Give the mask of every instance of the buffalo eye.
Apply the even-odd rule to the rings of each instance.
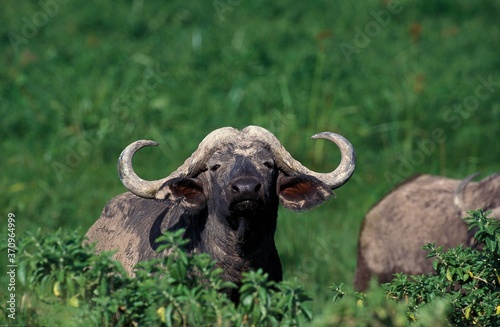
[[[219,164],[215,164],[211,166],[210,169],[210,170],[214,172],[222,166]]]
[[[264,166],[270,169],[274,169],[274,165],[273,163],[269,161],[265,161],[263,164]]]

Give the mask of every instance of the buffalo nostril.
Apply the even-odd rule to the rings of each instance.
[[[238,194],[242,195],[245,194],[249,195],[258,193],[261,189],[262,185],[259,181],[252,179],[245,178],[241,178],[231,184],[230,189],[231,190],[233,194]]]

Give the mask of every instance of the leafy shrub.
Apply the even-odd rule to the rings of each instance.
[[[416,276],[397,274],[392,282],[379,286],[374,283],[367,294],[344,291],[342,284],[332,286],[333,301],[313,321],[311,313],[305,304],[310,299],[301,288],[288,282],[274,283],[261,271],[245,273],[240,291],[240,302],[237,306],[226,297],[224,290],[236,286],[221,280],[221,272],[207,254],[188,255],[182,248],[187,242],[181,238],[182,231],[165,234],[160,240],[173,251],[171,256],[142,262],[136,268],[136,277],[128,276],[120,264],[112,259],[112,253],[94,254],[91,246],[81,246],[83,239],[77,232],[65,233],[61,230],[51,235],[43,235],[39,232],[20,238],[18,253],[19,258],[18,279],[23,286],[23,293],[16,320],[17,324],[79,326],[83,325],[112,326],[292,326],[307,322],[314,326],[500,326],[500,222],[486,217],[488,213],[479,210],[469,212],[468,223],[476,231],[474,239],[482,245],[480,249],[459,246],[448,250],[429,244],[423,247],[429,251],[428,258],[435,258],[433,265],[436,274]]]
[[[42,235],[40,231],[20,239],[18,251],[18,279],[23,288],[22,303],[18,310],[16,322],[31,325],[53,325],[76,326],[84,325],[117,326],[249,326],[297,325],[313,317],[304,303],[310,300],[299,287],[287,282],[277,283],[267,280],[267,275],[260,271],[245,272],[240,290],[240,304],[236,305],[224,294],[224,290],[236,286],[221,279],[221,269],[215,267],[215,262],[206,254],[189,255],[182,249],[187,241],[181,238],[183,231],[165,234],[158,240],[165,244],[159,251],[168,246],[173,253],[168,257],[152,259],[136,265],[135,277],[128,276],[119,262],[112,260],[112,253],[94,254],[92,246],[82,245],[83,237],[77,232],[67,233],[60,230],[51,235]]]
[[[346,295],[354,300],[355,304],[338,302],[333,314],[329,314],[324,317],[322,323],[330,325],[355,326],[468,326],[472,325],[483,326],[500,326],[500,221],[486,217],[489,213],[478,210],[469,212],[467,220],[470,229],[476,230],[475,240],[482,245],[479,249],[460,246],[445,251],[442,247],[437,247],[433,244],[428,244],[423,248],[429,251],[428,258],[436,258],[433,263],[435,273],[415,276],[396,274],[394,279],[389,283],[379,286],[374,283],[368,293],[350,293],[343,290],[341,285],[332,285],[333,301],[337,302]]]
[[[448,318],[450,323],[457,326],[477,325],[482,326],[497,326],[500,322],[500,221],[486,217],[488,213],[479,210],[470,212],[467,221],[471,229],[478,229],[473,238],[482,245],[482,250],[467,247],[459,246],[446,251],[441,247],[437,247],[433,244],[428,244],[423,248],[429,251],[428,258],[436,258],[432,264],[437,274],[433,275],[411,276],[399,275],[390,283],[386,285],[388,296],[398,299],[404,299],[409,305],[411,318],[418,316],[418,310],[420,306],[431,303],[439,298],[444,298],[449,304]]]

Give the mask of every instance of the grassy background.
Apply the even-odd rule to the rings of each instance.
[[[333,282],[351,285],[355,268],[357,235],[364,213],[399,181],[419,172],[460,178],[477,171],[485,175],[500,170],[500,151],[497,145],[500,119],[500,28],[497,22],[500,11],[499,1],[323,1],[311,3],[287,2],[206,1],[190,4],[180,1],[94,1],[61,3],[54,1],[9,2],[0,13],[0,138],[1,142],[0,175],[2,222],[10,211],[16,214],[17,234],[40,227],[48,233],[60,227],[85,231],[97,219],[107,200],[124,191],[116,172],[116,159],[123,148],[136,139],[159,140],[160,148],[142,150],[134,164],[142,178],[156,179],[170,173],[190,155],[204,135],[221,126],[243,127],[252,124],[266,127],[278,137],[295,158],[314,170],[326,171],[336,166],[339,159],[336,147],[308,139],[314,133],[325,130],[339,132],[353,142],[358,154],[358,165],[352,180],[337,191],[337,198],[311,212],[299,214],[281,210],[276,239],[287,279],[298,279],[314,298],[315,310],[320,311],[330,296],[326,288]],[[0,225],[0,232],[5,236],[6,224]],[[3,272],[5,255],[0,260]]]

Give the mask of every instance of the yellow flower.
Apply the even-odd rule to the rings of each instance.
[[[58,297],[62,296],[61,295],[61,292],[60,283],[57,281],[56,281],[53,286],[53,294]]]
[[[468,319],[469,319],[471,310],[471,307],[467,306],[469,307],[466,307],[464,314],[465,318]]]
[[[165,323],[166,322],[165,317],[165,307],[161,306],[163,307],[158,308],[157,311],[156,311],[160,318],[163,323]]]
[[[76,295],[72,297],[68,300],[68,304],[71,306],[76,308],[79,307],[79,301]]]

